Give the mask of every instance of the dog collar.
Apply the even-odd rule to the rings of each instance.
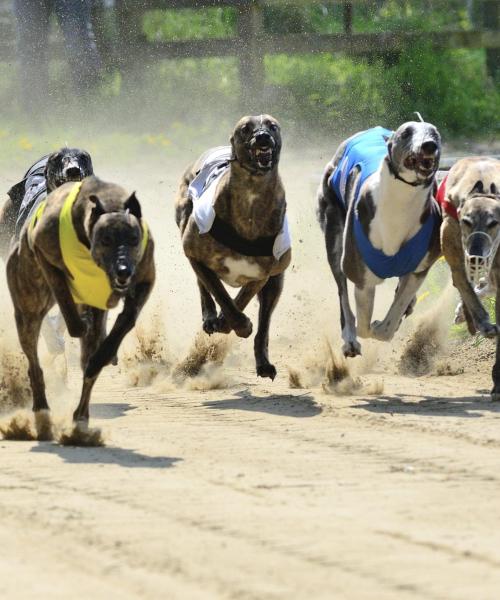
[[[408,181],[399,175],[399,174],[395,169],[392,163],[392,156],[390,150],[388,150],[388,158],[387,162],[389,171],[394,178],[401,181],[410,186],[415,187],[421,186],[426,187],[432,182],[433,176],[430,178],[422,182],[417,181],[413,182]]]
[[[446,196],[446,188],[448,176],[447,174],[441,183],[436,194],[436,200],[440,206],[443,212],[450,216],[455,220],[458,220],[459,216],[459,212],[453,203],[448,200]]]

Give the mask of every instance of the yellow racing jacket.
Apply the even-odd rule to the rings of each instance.
[[[72,189],[65,200],[59,216],[59,240],[63,262],[69,275],[68,282],[73,299],[76,304],[83,304],[103,310],[107,310],[112,291],[108,277],[105,271],[95,263],[90,251],[78,238],[72,219],[72,207],[78,195],[82,182],[77,182]],[[28,238],[30,246],[33,233],[46,205],[46,200],[40,204],[29,223]],[[143,232],[141,247],[141,257],[145,251],[148,241],[148,229],[145,222],[141,221]]]

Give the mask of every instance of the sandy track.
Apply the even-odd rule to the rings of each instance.
[[[499,408],[477,392],[485,378],[469,376],[414,379],[386,377],[384,398],[341,397],[254,383],[250,372],[246,381],[224,390],[156,393],[141,388],[124,391],[119,376],[108,377],[97,390],[93,410],[97,422],[111,433],[105,449],[66,448],[47,443],[1,442],[0,496],[2,548],[0,596],[10,598],[54,597],[145,598],[495,598],[500,584],[499,477],[500,441]]]
[[[97,384],[91,409],[93,423],[105,428],[106,448],[68,448],[49,443],[0,441],[0,598],[130,598],[353,599],[490,599],[498,597],[500,582],[500,406],[489,403],[489,363],[478,370],[473,360],[462,376],[412,379],[394,374],[399,345],[408,333],[408,325],[394,345],[365,344],[366,358],[356,364],[365,384],[384,380],[383,395],[339,397],[325,394],[316,381],[309,389],[289,389],[286,366],[298,367],[304,377],[322,362],[321,346],[326,333],[338,347],[336,291],[326,263],[322,239],[315,219],[312,183],[327,157],[316,155],[299,159],[304,176],[297,182],[295,168],[285,172],[295,244],[294,259],[272,329],[271,352],[280,370],[276,382],[257,381],[252,368],[251,342],[236,342],[219,376],[224,389],[196,391],[174,385],[167,375],[150,387],[129,387],[130,376],[109,368]],[[161,316],[168,356],[173,360],[185,354],[201,321],[194,279],[181,255],[170,206],[165,210],[165,196],[173,193],[180,165],[174,164],[166,177],[152,182],[143,171],[145,186],[137,185],[132,171],[122,178],[112,170],[103,175],[141,189],[157,242],[158,283],[149,308]],[[79,374],[71,371],[71,390],[49,398],[58,415],[69,415],[76,402]]]

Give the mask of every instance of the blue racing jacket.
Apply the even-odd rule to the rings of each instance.
[[[343,207],[347,209],[345,198],[348,178],[353,169],[359,168],[360,172],[354,196],[354,216],[353,223],[354,237],[359,251],[365,263],[375,275],[383,279],[402,276],[414,272],[429,249],[438,214],[436,206],[432,203],[429,216],[415,235],[403,245],[395,255],[387,255],[374,247],[365,233],[359,219],[357,207],[361,187],[368,177],[378,170],[382,161],[387,153],[387,140],[394,132],[381,127],[376,127],[360,133],[352,138],[345,147],[344,154],[330,178],[329,183]]]

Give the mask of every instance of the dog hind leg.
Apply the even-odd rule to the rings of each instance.
[[[269,330],[271,318],[273,312],[278,302],[283,289],[284,279],[284,274],[283,273],[270,277],[269,279],[258,294],[259,304],[259,313],[258,330],[254,340],[254,349],[257,375],[261,377],[270,377],[273,381],[277,374],[276,369],[270,362],[268,356]]]
[[[196,274],[201,282],[219,305],[229,324],[238,336],[246,338],[250,336],[252,332],[252,323],[244,313],[238,309],[221,282],[214,272],[198,261],[191,259],[189,260]]]
[[[33,267],[27,275],[21,267],[18,249],[11,253],[7,263],[7,278],[10,292],[15,309],[15,319],[20,345],[28,360],[28,373],[32,391],[37,437],[40,441],[53,439],[52,427],[48,415],[49,407],[46,396],[43,371],[40,365],[38,354],[38,343],[42,322],[54,302],[50,290],[39,273]],[[28,277],[27,281],[23,280],[23,275]],[[39,287],[34,286],[35,281],[39,283]]]
[[[398,329],[405,314],[413,300],[420,286],[423,282],[427,273],[427,270],[421,273],[411,273],[400,278],[394,299],[383,321],[374,321],[371,325],[371,336],[375,339],[382,341],[390,341]]]

